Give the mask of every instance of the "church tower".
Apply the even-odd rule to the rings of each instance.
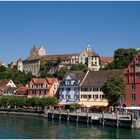
[[[33,47],[30,52],[30,56],[42,56],[46,55],[46,52],[44,48],[42,47],[44,46],[38,46],[40,47],[34,46]]]

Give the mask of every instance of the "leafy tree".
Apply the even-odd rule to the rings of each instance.
[[[77,110],[75,109],[80,109],[81,107],[81,105],[77,103],[74,103],[70,105],[70,108],[74,109],[75,112]]]
[[[88,70],[88,68],[86,64],[76,64],[72,65],[72,66],[70,70],[74,71],[81,70]]]
[[[121,48],[117,49],[114,53],[114,61],[105,66],[105,68],[102,68],[106,70],[111,69],[123,69],[128,67],[128,66],[134,58],[137,53],[138,53],[136,49],[131,48],[127,49],[123,48]]]
[[[0,80],[7,79],[11,79],[15,82],[13,83],[20,84],[24,84],[22,85],[28,84],[26,83],[32,79],[30,78],[36,77],[34,76],[33,76],[31,72],[28,72],[26,75],[24,71],[23,72],[19,71],[15,68],[7,68],[3,66],[1,67],[0,68]]]
[[[46,77],[50,76],[48,73],[51,68],[54,67],[58,67],[61,62],[61,60],[59,57],[57,61],[55,61],[41,60],[40,69],[41,73],[41,77]],[[52,74],[51,76],[53,76]]]
[[[9,102],[8,103],[9,97],[5,96],[1,96],[0,99],[0,106],[2,106],[7,107]]]
[[[5,72],[6,71],[6,67],[4,66],[0,66],[0,72]]]
[[[26,106],[32,106],[34,108],[35,106],[37,110],[37,106],[39,106],[39,102],[40,98],[34,97],[30,98],[27,98],[26,101]]]
[[[120,76],[115,76],[117,77],[113,76],[115,77],[109,77],[107,80],[104,84],[102,88],[103,92],[104,93],[107,100],[108,100],[109,104],[108,106],[112,105],[116,105],[117,104],[119,100],[123,100],[125,95],[125,86],[124,77]]]
[[[62,80],[64,75],[65,75],[68,70],[69,69],[65,66],[63,67],[59,68],[61,69],[56,73],[58,79]]]

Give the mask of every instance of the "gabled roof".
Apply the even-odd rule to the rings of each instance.
[[[38,56],[31,56],[27,57],[24,61],[28,61],[39,60],[43,59],[46,60],[59,60],[57,59],[66,60],[70,60],[72,56],[76,56],[80,54],[75,54],[77,53],[73,54],[54,54],[50,55]]]
[[[3,91],[9,88],[7,87],[9,86],[0,86],[0,90]]]
[[[6,79],[4,80],[0,80],[0,87],[3,86],[5,86],[9,83],[10,79]]]
[[[88,75],[87,75],[82,84],[81,87],[92,87],[103,86],[103,84],[107,79],[109,77],[114,76],[118,76],[123,75],[123,70],[119,69],[117,70],[110,70],[96,71],[89,71]]]
[[[46,79],[49,84],[53,84],[57,79],[58,78],[46,78]]]
[[[22,86],[17,89],[19,91],[26,91],[30,88],[28,87]]]
[[[34,78],[30,79],[32,80],[34,84],[43,84],[47,82],[46,78]]]
[[[7,88],[2,91],[6,91],[4,92],[8,91],[14,91],[18,89],[15,87],[7,87]]]
[[[69,71],[71,72],[67,72],[64,76],[63,80],[61,82],[65,81],[66,78],[69,74],[70,76],[70,77],[78,82],[79,85],[80,83],[83,79],[86,74],[86,72],[80,71]]]
[[[100,57],[101,62],[104,63],[109,63],[113,61],[114,60],[113,57]]]
[[[40,56],[31,56],[27,57],[24,61],[28,61],[39,60],[43,57]]]
[[[76,56],[80,54],[55,54],[53,55],[46,55],[43,57],[47,60],[59,60],[57,59],[66,60],[70,60],[72,56]]]
[[[88,55],[92,57],[93,56],[99,56],[95,53],[97,52],[91,51],[90,52],[89,50]]]
[[[33,81],[34,84],[45,84],[43,83],[53,84],[56,79],[57,81],[57,78],[32,78],[31,81]]]

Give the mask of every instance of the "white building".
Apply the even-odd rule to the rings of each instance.
[[[82,81],[82,80],[85,76],[87,74],[81,71],[76,71],[74,72],[68,72],[64,77],[59,87],[59,96],[60,104],[65,104],[73,102],[79,102],[80,96],[80,89],[79,85]]]

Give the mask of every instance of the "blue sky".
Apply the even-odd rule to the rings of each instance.
[[[118,48],[140,48],[140,1],[134,2],[113,2],[115,1],[109,2],[94,1],[84,2],[77,2],[73,1],[69,2],[68,1],[58,2],[51,1],[51,2],[46,1],[42,2],[2,2],[1,0],[0,5],[0,60],[8,64],[12,61],[16,61],[20,56],[24,59],[28,56],[31,49],[33,45],[43,45],[46,50],[48,54],[78,53],[84,49],[88,43],[92,46],[93,50],[102,56],[113,56],[113,52]]]

